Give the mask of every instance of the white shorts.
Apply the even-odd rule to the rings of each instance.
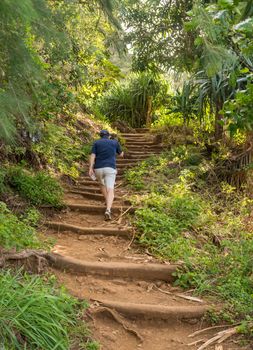
[[[117,170],[113,168],[109,167],[103,167],[105,168],[94,169],[96,177],[99,183],[101,184],[107,188],[112,189],[114,188],[116,178]]]

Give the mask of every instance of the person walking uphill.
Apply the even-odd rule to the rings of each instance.
[[[99,181],[102,193],[104,195],[106,202],[105,220],[111,220],[111,210],[114,198],[114,188],[116,177],[116,155],[123,157],[123,153],[120,145],[118,141],[114,139],[109,139],[110,133],[106,130],[100,130],[100,139],[94,142],[92,147],[90,159],[89,175],[96,178]]]

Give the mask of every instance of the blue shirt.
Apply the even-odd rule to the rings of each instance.
[[[96,155],[94,169],[104,168],[105,167],[109,167],[115,169],[116,169],[116,154],[120,154],[122,152],[121,147],[117,140],[112,140],[107,137],[102,137],[102,138],[94,142],[93,144],[91,153]]]

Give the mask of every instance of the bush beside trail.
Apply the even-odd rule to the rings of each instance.
[[[177,284],[185,288],[194,288],[196,294],[202,294],[223,301],[224,307],[220,314],[213,315],[212,320],[224,319],[231,322],[241,320],[252,321],[252,267],[253,242],[252,240],[253,228],[250,224],[252,200],[243,192],[239,192],[233,187],[227,183],[218,181],[210,183],[210,176],[213,172],[213,162],[205,158],[201,152],[201,147],[180,145],[169,151],[145,161],[139,166],[128,171],[126,175],[131,187],[139,190],[139,194],[133,197],[133,202],[141,207],[135,214],[134,223],[138,231],[137,240],[156,256],[160,258],[176,262],[184,262],[184,267],[177,275]]]

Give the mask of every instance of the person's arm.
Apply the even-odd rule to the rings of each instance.
[[[124,156],[124,152],[123,152],[119,143],[118,141],[117,146],[117,153],[119,156],[119,157],[123,158]]]
[[[89,165],[89,176],[94,176],[95,172],[94,174],[94,167],[96,156],[96,150],[97,150],[96,146],[96,142],[94,142],[92,146],[91,155],[90,154]]]
[[[94,168],[95,160],[96,156],[95,153],[93,153],[90,155],[89,164],[89,176],[93,176],[94,174]]]

